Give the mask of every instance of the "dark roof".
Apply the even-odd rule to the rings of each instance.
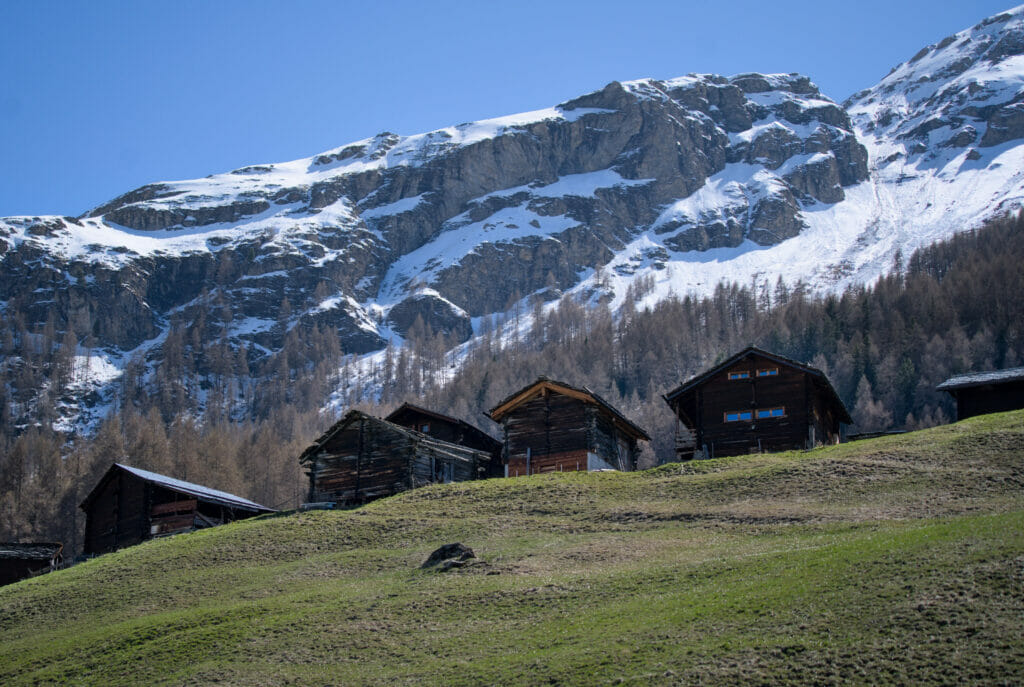
[[[676,398],[702,384],[713,376],[751,354],[756,354],[786,366],[798,369],[814,377],[832,398],[837,407],[841,410],[843,417],[839,418],[841,422],[852,425],[852,420],[847,409],[824,373],[818,369],[783,356],[763,350],[754,346],[749,346],[710,369],[693,377],[663,396],[670,405]]]
[[[651,437],[641,428],[627,418],[613,406],[587,387],[576,387],[567,383],[551,379],[545,376],[540,376],[536,381],[511,394],[496,405],[487,413],[490,418],[498,422],[510,411],[533,396],[536,390],[546,387],[563,394],[577,397],[586,402],[590,402],[611,414],[628,432],[638,438],[650,441]]]
[[[405,411],[411,411],[435,418],[441,421],[455,424],[465,430],[473,433],[494,443],[498,447],[502,443],[482,430],[471,424],[460,419],[430,410],[408,402],[406,402],[383,419],[386,421],[397,424],[396,419]]]
[[[59,543],[18,543],[2,542],[0,546],[0,559],[41,560],[49,561],[60,555],[63,545]]]
[[[235,495],[137,468],[115,463],[99,482],[97,486],[82,503],[81,507],[86,507],[99,489],[114,472],[118,470],[124,471],[137,477],[146,482],[151,483],[175,492],[192,496],[201,501],[234,508],[258,512],[277,512],[272,509]]]
[[[1001,384],[1020,381],[1024,381],[1024,367],[1018,367],[1001,370],[972,373],[952,377],[937,386],[937,390],[952,391],[960,389],[980,386]]]
[[[363,419],[386,426],[389,429],[406,436],[416,442],[427,446],[439,452],[459,456],[468,452],[491,458],[488,454],[484,451],[444,441],[428,435],[357,410],[350,410],[344,417],[333,425],[300,454],[300,463],[308,461],[334,436],[345,429],[356,420]]]

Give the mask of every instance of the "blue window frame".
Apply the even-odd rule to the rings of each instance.
[[[778,376],[779,370],[776,366],[775,368],[759,369],[757,370],[756,375],[759,377]]]
[[[751,420],[753,416],[752,411],[747,410],[745,411],[726,411],[724,415],[726,422],[747,421]]]
[[[758,409],[755,416],[759,419],[776,418],[785,416],[785,410],[783,406],[774,408]]]
[[[736,372],[730,372],[728,375],[728,379],[731,380],[747,379],[750,377],[750,373],[747,371],[738,371]]]

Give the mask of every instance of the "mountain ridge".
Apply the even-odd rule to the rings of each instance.
[[[889,269],[895,257],[1017,208],[1024,199],[1024,55],[1024,8],[1015,8],[926,48],[878,82],[839,105],[821,94],[809,77],[797,74],[690,75],[673,79],[616,82],[550,108],[404,136],[386,132],[290,162],[253,165],[195,180],[154,183],[127,192],[78,217],[0,218],[0,302],[32,323],[56,319],[56,329],[93,341],[99,355],[116,368],[132,355],[158,361],[173,321],[204,322],[206,341],[223,340],[255,362],[280,350],[290,331],[333,330],[344,352],[363,355],[403,340],[418,321],[456,343],[472,339],[482,319],[528,301],[552,301],[567,294],[608,303],[616,311],[630,296],[642,307],[674,294],[708,294],[722,281],[764,285],[801,281],[820,294],[871,281]]]

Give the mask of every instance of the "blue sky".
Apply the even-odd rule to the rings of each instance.
[[[387,130],[407,135],[467,121],[546,107],[617,81],[644,77],[669,78],[692,72],[802,72],[836,101],[873,84],[922,47],[1009,7],[1005,2],[919,0],[786,2],[525,1],[516,3],[293,0],[289,2],[176,0],[169,2],[98,0],[92,2],[36,0],[0,3],[0,182],[0,214],[80,214],[144,183],[199,177],[251,164],[301,158]]]

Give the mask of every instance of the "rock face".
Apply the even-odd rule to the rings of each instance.
[[[203,322],[202,337],[246,348],[255,359],[278,350],[291,332],[334,330],[345,352],[361,354],[383,348],[389,338],[406,337],[417,322],[460,343],[472,337],[474,318],[506,310],[522,298],[598,294],[617,307],[633,280],[644,275],[656,283],[649,299],[690,292],[709,293],[719,281],[803,279],[819,290],[872,279],[891,264],[891,257],[1020,205],[1024,128],[1024,25],[1020,9],[992,18],[923,50],[876,85],[841,106],[821,94],[808,77],[794,74],[691,75],[675,79],[617,82],[552,108],[405,137],[389,132],[293,162],[252,166],[196,180],[153,184],[129,192],[80,217],[23,217],[0,220],[0,302],[9,311],[39,324],[50,318],[115,358],[136,350],[159,360],[163,338],[175,322]]]
[[[292,163],[253,166],[198,180],[149,185],[123,195],[80,218],[11,218],[0,225],[4,265],[0,296],[35,318],[47,316],[17,294],[49,292],[58,310],[81,338],[91,335],[100,345],[128,351],[160,336],[172,311],[187,319],[216,301],[220,327],[214,333],[263,351],[279,348],[286,332],[298,325],[336,328],[346,352],[363,353],[382,347],[381,320],[404,336],[416,319],[463,342],[473,334],[470,318],[506,309],[512,299],[545,290],[574,288],[587,271],[606,262],[648,227],[675,250],[776,244],[802,231],[804,207],[840,202],[845,188],[867,178],[866,156],[844,111],[803,76],[746,74],[730,78],[710,75],[618,83],[547,110],[405,137],[387,133]],[[714,212],[691,212],[685,203],[732,163],[749,176],[731,204]]]

